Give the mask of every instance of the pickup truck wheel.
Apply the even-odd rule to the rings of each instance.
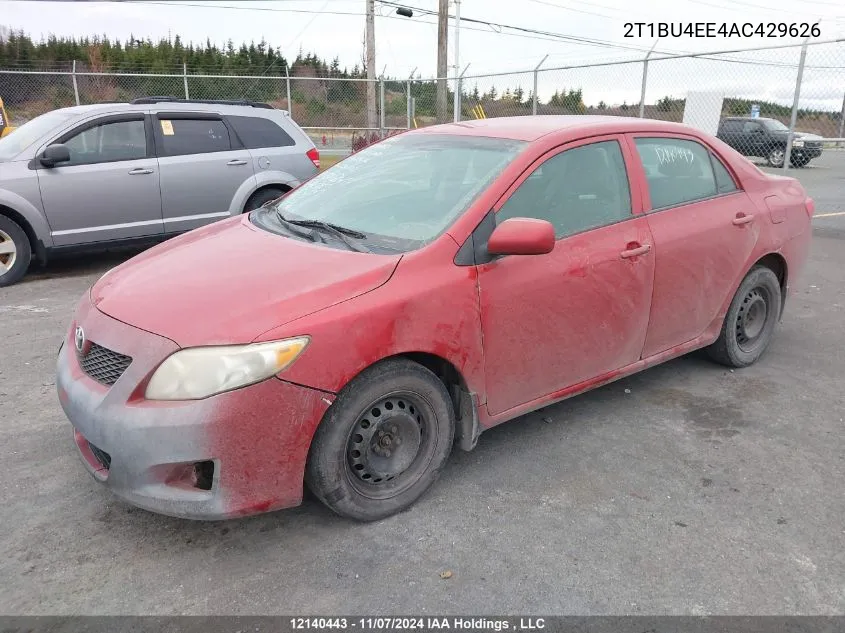
[[[392,515],[413,504],[436,480],[451,451],[454,436],[455,412],[445,385],[427,368],[406,359],[395,359],[382,362],[364,371],[344,388],[324,416],[311,445],[306,472],[306,482],[313,493],[326,505],[338,514],[360,521],[372,521]]]
[[[752,269],[741,283],[727,312],[719,338],[706,350],[711,359],[726,366],[740,368],[753,364],[765,351],[771,339],[781,311],[782,294],[779,280],[772,270],[764,266],[757,266]]]
[[[790,163],[792,167],[800,168],[805,166],[810,163],[810,159],[805,156],[800,155],[798,156],[791,156]]]
[[[782,167],[784,163],[785,153],[784,148],[774,148],[768,153],[767,160],[770,166],[775,167]]]
[[[0,215],[0,287],[8,286],[17,282],[25,275],[31,260],[31,248],[28,237],[22,228],[10,218]]]

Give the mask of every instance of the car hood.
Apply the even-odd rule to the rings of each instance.
[[[402,255],[381,255],[341,250],[269,233],[252,225],[245,215],[213,224],[167,241],[109,271],[91,288],[91,300],[99,310],[114,318],[141,329],[169,338],[182,347],[202,345],[248,343],[268,330],[370,291],[387,282]]]

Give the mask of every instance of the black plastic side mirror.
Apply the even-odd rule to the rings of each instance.
[[[46,167],[54,167],[57,163],[66,162],[70,160],[70,150],[65,144],[54,144],[49,146],[44,150],[39,158],[39,162]]]

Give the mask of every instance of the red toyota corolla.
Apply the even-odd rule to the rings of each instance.
[[[59,355],[57,387],[83,460],[93,475],[130,503],[165,514],[207,519],[241,516],[300,504],[305,483],[333,511],[360,520],[380,519],[412,504],[434,482],[455,444],[472,450],[481,431],[530,411],[704,346],[716,361],[734,367],[750,365],[765,351],[782,311],[787,288],[803,266],[810,242],[813,205],[796,179],[766,175],[719,140],[682,125],[638,119],[546,116],[483,120],[417,130],[384,141],[349,158],[270,205],[168,241],[111,270],[81,299]]]

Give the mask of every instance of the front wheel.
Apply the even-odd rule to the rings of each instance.
[[[338,514],[361,521],[377,520],[401,511],[415,502],[436,480],[450,453],[454,436],[455,414],[447,389],[435,374],[418,364],[404,359],[384,361],[365,371],[342,390],[317,429],[310,449],[306,473],[306,483],[314,494],[326,505]]]
[[[17,223],[5,216],[0,215],[0,287],[9,286],[23,278],[30,264],[31,256],[31,246],[26,233]]]
[[[775,167],[782,167],[784,164],[785,152],[783,148],[777,147],[770,150],[769,154],[767,156],[767,160],[770,166]]]
[[[777,277],[771,269],[761,266],[757,266],[751,270],[740,285],[727,312],[719,338],[707,350],[710,357],[717,362],[730,367],[741,368],[752,364],[763,354],[771,340],[773,332],[780,315],[782,298],[780,283]]]
[[[810,162],[810,158],[803,155],[796,155],[798,156],[793,155],[790,160],[790,164],[794,167],[799,168],[806,166]]]

